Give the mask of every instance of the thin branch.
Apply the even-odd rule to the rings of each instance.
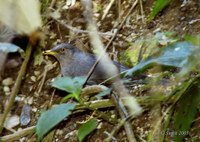
[[[78,33],[89,33],[92,31],[78,29],[67,24],[62,20],[59,20],[51,16],[51,18],[52,18],[57,22],[70,30],[71,30]],[[98,32],[99,35],[108,36],[113,36],[114,34],[112,33],[108,33]]]
[[[115,0],[111,0],[104,13],[101,20],[105,20],[104,19],[108,13]]]
[[[135,114],[131,114],[133,115],[130,115],[124,119],[121,120],[119,124],[118,122],[118,125],[114,128],[110,134],[104,141],[107,142],[111,141],[112,137],[116,134],[125,123],[127,120],[132,119],[132,116]]]
[[[118,0],[118,21],[121,21],[122,14],[121,13],[121,0]]]
[[[145,23],[144,20],[144,14],[143,7],[142,0],[140,0],[141,13],[142,17],[142,23],[144,24]]]
[[[22,80],[22,79],[24,76],[26,72],[27,65],[31,56],[32,50],[32,46],[29,44],[27,47],[26,52],[26,56],[24,61],[21,67],[16,81],[10,97],[9,100],[9,102],[5,109],[3,116],[1,120],[0,127],[0,135],[4,127],[4,123],[6,119],[7,115],[9,112],[14,102],[15,98],[18,93]]]
[[[13,134],[8,135],[1,137],[0,136],[0,141],[3,142],[13,141],[18,140],[22,137],[27,135],[31,133],[36,127],[37,126],[33,126],[26,128],[16,132]]]
[[[119,98],[114,94],[111,95],[112,99],[113,101],[114,99],[117,109],[118,110],[120,115],[123,120],[127,120],[126,119],[128,116],[128,114],[123,104]],[[131,124],[130,125],[129,121],[125,121],[124,124],[124,128],[126,132],[128,140],[131,142],[136,142],[136,138],[135,138],[133,130]]]
[[[54,6],[56,2],[56,0],[52,0],[52,1],[50,5],[51,10]]]
[[[91,31],[93,31],[89,33],[89,35],[91,42],[92,45],[97,52],[98,59],[96,63],[96,64],[96,66],[101,59],[102,62],[106,62],[108,64],[102,64],[102,66],[105,70],[110,76],[116,75],[118,73],[117,69],[113,64],[106,53],[101,40],[97,33],[97,29],[96,24],[94,19],[93,21],[92,10],[92,5],[91,0],[81,0],[82,4],[85,10],[84,13],[85,17],[88,22],[87,25],[88,23],[87,29]],[[128,97],[129,99],[130,100],[126,100],[126,102],[131,113],[137,114],[141,113],[141,108],[137,102],[136,102],[135,98],[130,96],[127,89],[124,86],[120,78],[117,78],[113,84],[112,84],[115,90],[119,95],[120,96],[118,100],[117,98],[117,102],[115,101],[116,99],[113,99],[120,113],[122,119],[127,117],[128,115],[127,111],[126,110],[120,100],[122,96],[123,97]],[[125,125],[125,130],[129,141],[132,142],[136,142],[136,140],[133,133],[130,122],[126,120]],[[117,33],[121,28],[123,24],[122,22],[121,25],[121,26],[117,31],[113,37],[110,41],[106,48],[107,49],[110,44],[115,37]],[[92,71],[93,72],[95,65],[92,67],[94,67]],[[100,58],[103,56],[105,58]],[[138,2],[138,1],[139,0],[135,1]],[[90,76],[92,74],[91,72]],[[114,98],[114,97],[115,96],[111,97]],[[135,5],[137,4],[136,2]],[[130,15],[130,10],[129,13]],[[109,67],[109,71],[108,69]]]
[[[131,8],[127,14],[124,19],[119,26],[112,37],[107,45],[104,50],[105,52],[111,44],[112,42],[115,38],[119,31],[122,27],[130,14],[137,4],[138,2],[138,0],[136,0],[133,4]],[[102,57],[104,54],[104,53],[103,51],[101,55],[100,53],[100,55],[95,63],[87,75],[87,76],[86,83],[92,74],[97,65],[100,61]]]

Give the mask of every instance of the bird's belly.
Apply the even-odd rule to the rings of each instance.
[[[68,66],[61,68],[62,74],[64,76],[76,77],[77,76],[86,76],[88,73],[91,67],[87,68],[89,67],[81,67],[79,66],[78,68],[78,65],[74,65],[72,66]]]
[[[92,65],[88,66],[74,65],[73,66],[69,65],[67,66],[66,66],[62,68],[61,67],[62,75],[65,76],[75,77],[80,76],[87,76],[87,75],[92,67]],[[90,81],[92,82],[99,83],[103,81],[108,78],[108,74],[107,76],[106,74],[101,67],[97,65],[97,66],[94,71],[89,80]],[[91,83],[93,84],[95,83]]]

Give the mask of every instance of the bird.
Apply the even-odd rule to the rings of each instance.
[[[55,57],[59,63],[60,64],[61,72],[64,77],[67,76],[74,78],[74,77],[83,76],[87,76],[88,73],[97,60],[97,57],[93,54],[87,53],[80,50],[72,44],[68,43],[64,43],[54,46],[51,50],[47,50],[42,53],[45,55],[51,55]],[[102,64],[106,64],[107,63],[103,62],[100,60],[89,79],[87,83],[88,85],[93,84],[98,84],[107,79],[110,77],[106,71],[103,68]],[[121,72],[128,70],[129,68],[118,63],[114,61],[112,61],[115,66],[118,67],[120,73]]]

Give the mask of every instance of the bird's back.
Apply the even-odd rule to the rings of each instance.
[[[81,52],[76,52],[74,55],[73,59],[71,63],[63,67],[61,67],[62,72],[63,76],[69,76],[73,77],[80,76],[87,76],[87,75],[94,64],[95,64],[96,60],[96,56],[92,54]],[[104,69],[103,66],[103,64],[107,64],[105,63],[100,61],[96,67],[94,71],[89,80],[88,79],[89,84],[95,84],[100,83],[105,80],[109,78],[110,77]],[[117,66],[118,67],[120,72],[127,70],[128,68],[115,62],[113,62],[115,66]]]

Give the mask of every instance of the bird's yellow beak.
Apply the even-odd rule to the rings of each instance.
[[[47,50],[42,53],[45,55],[52,55],[59,54],[57,52],[49,50]]]

